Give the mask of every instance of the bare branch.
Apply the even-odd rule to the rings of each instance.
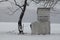
[[[10,12],[13,12],[11,14],[8,14],[8,15],[12,15],[15,14],[15,12],[17,12],[21,8],[21,10],[24,10],[22,8],[25,5],[21,6],[17,4],[16,0],[14,0],[14,2],[8,1],[9,3],[11,3],[11,5],[12,7],[10,8],[10,7],[7,7],[9,9]],[[18,6],[19,8],[15,9],[15,10],[10,9],[13,8],[13,5]],[[14,4],[12,5],[12,4]]]
[[[21,8],[17,8],[17,9],[13,11],[13,10],[10,9],[12,8],[8,8],[12,13],[13,14],[9,14],[7,15],[12,15],[16,13],[14,12],[16,12]]]
[[[16,1],[17,0],[14,0],[16,7],[17,5],[20,9],[21,7],[21,11],[23,6],[18,5]]]
[[[54,3],[53,8],[58,2],[58,0]]]
[[[10,1],[7,1],[11,4],[12,8],[14,7],[12,6],[16,4]]]

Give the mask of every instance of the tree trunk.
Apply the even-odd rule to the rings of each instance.
[[[27,1],[28,0],[25,0],[24,3],[23,8],[21,14],[19,18],[18,25],[18,30],[20,34],[23,33],[22,26],[22,20],[26,9]]]

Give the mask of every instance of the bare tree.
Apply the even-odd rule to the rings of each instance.
[[[20,9],[21,8],[22,11],[19,18],[18,25],[18,29],[20,34],[23,33],[22,26],[22,20],[26,9],[27,1],[28,0],[25,0],[23,5],[21,6],[17,4],[16,0],[14,0],[16,7],[17,5]]]
[[[23,34],[22,25],[22,21],[26,8],[27,4],[27,0],[25,0],[23,5],[21,6],[18,4],[17,4],[16,0],[14,0],[15,5],[19,7],[19,8],[14,11],[15,13],[20,7],[22,11],[19,18],[18,25],[18,30],[20,34]],[[1,0],[0,2],[4,2],[9,0]],[[11,1],[11,3],[12,3],[12,2]],[[11,11],[11,10],[10,9],[10,11]]]

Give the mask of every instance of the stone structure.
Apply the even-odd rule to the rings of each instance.
[[[37,21],[33,23],[31,23],[30,28],[31,26],[32,34],[50,34],[50,16],[49,11],[50,13],[50,8],[38,8],[37,11]]]

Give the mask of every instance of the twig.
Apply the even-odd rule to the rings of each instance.
[[[20,9],[18,7],[17,9],[13,11],[9,8],[8,8],[12,13],[13,14],[7,14],[10,15],[16,14],[14,13]]]
[[[21,7],[21,11],[22,9],[23,11],[22,6],[18,5],[16,1],[17,0],[14,0],[16,7],[17,5],[20,9]]]

